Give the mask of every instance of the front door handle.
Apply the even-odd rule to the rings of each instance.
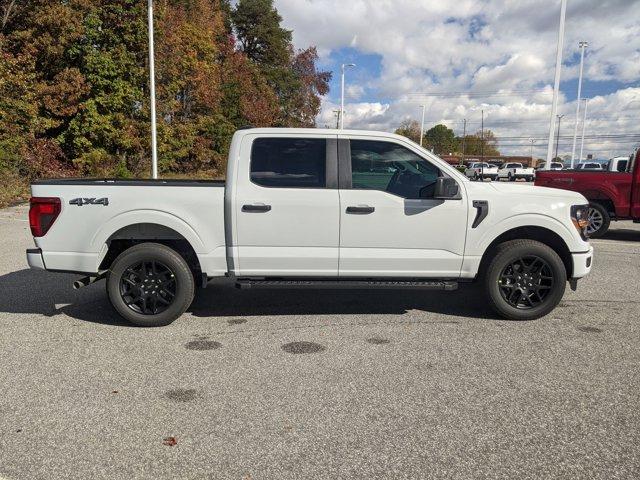
[[[346,213],[355,214],[369,214],[374,212],[375,211],[375,207],[368,206],[364,205],[365,206],[350,206],[346,208]]]
[[[242,206],[242,211],[245,212],[267,212],[271,210],[271,205],[259,204],[247,204]]]

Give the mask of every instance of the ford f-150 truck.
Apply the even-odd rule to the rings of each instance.
[[[640,171],[639,165],[640,148],[634,154],[627,158],[624,171],[589,170],[545,171],[539,171],[536,178],[535,185],[564,189],[579,192],[587,198],[590,206],[589,211],[587,232],[590,237],[595,238],[603,236],[608,230],[611,220],[632,220],[640,223]]]
[[[76,288],[105,278],[108,296],[117,313],[138,326],[168,325],[190,307],[196,286],[204,286],[214,277],[229,277],[241,288],[404,288],[452,291],[461,282],[481,281],[489,302],[500,315],[512,319],[535,319],[548,313],[561,301],[568,279],[572,287],[591,270],[593,251],[585,235],[587,204],[583,195],[562,190],[471,182],[453,167],[406,138],[388,133],[339,130],[262,128],[236,131],[230,147],[226,181],[67,179],[34,181],[29,217],[36,248],[26,251],[30,267],[83,274]]]
[[[523,179],[529,182],[534,180],[535,174],[535,170],[531,167],[524,167],[521,163],[517,163],[509,162],[501,165],[498,170],[497,175],[498,180],[504,179],[510,181],[515,181],[519,179]]]
[[[473,180],[484,180],[486,177],[493,181],[497,179],[498,171],[498,167],[494,165],[484,162],[472,162],[465,170],[465,175],[469,178]]]

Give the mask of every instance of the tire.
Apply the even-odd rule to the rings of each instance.
[[[602,204],[595,202],[589,202],[589,217],[590,224],[587,228],[587,233],[589,238],[599,238],[606,234],[609,228],[611,219],[607,209]]]
[[[483,286],[490,305],[500,316],[513,320],[531,320],[545,316],[555,308],[564,295],[567,279],[567,274],[564,264],[558,254],[548,246],[538,241],[522,239],[505,242],[498,246],[483,275]]]
[[[156,327],[168,325],[181,316],[189,306],[194,298],[195,284],[193,275],[188,265],[182,256],[172,249],[164,245],[155,243],[144,243],[132,247],[121,253],[112,264],[107,281],[107,294],[112,305],[121,317],[137,326],[148,327]]]

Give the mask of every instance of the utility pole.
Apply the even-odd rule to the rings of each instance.
[[[157,153],[157,143],[156,110],[155,76],[154,49],[153,7],[153,0],[148,0],[148,24],[149,46],[150,94],[151,135],[152,161],[151,175],[153,179],[158,179]]]
[[[561,120],[564,116],[564,114],[560,115],[557,115],[558,125],[557,129],[556,146],[556,150],[555,157],[557,160],[558,156],[558,150],[559,144],[560,130]]]
[[[464,164],[465,154],[466,131],[466,126],[467,120],[465,119],[467,118],[463,119],[463,128],[462,147],[462,157],[461,164]]]
[[[355,67],[355,64],[351,63],[352,64],[341,64],[341,97],[340,120],[340,129],[344,129],[344,104],[345,82],[345,69],[349,67]]]
[[[340,116],[341,110],[337,109],[335,109],[334,108],[333,113],[336,118],[336,129],[339,129],[340,125],[340,121],[341,115]]]
[[[576,147],[578,127],[580,110],[581,92],[583,73],[584,56],[586,47],[589,45],[587,41],[579,41],[579,47],[581,52],[578,87],[576,103],[576,112],[574,130],[572,151],[571,158],[571,163],[570,168],[574,168],[574,163]]]
[[[588,99],[586,98],[584,99],[583,99],[585,103],[584,108],[584,113],[582,129],[582,136],[581,143],[580,152],[579,163],[583,157],[583,152],[585,133],[586,124],[587,112]]]
[[[531,165],[532,167],[534,162],[533,155],[533,146],[536,141],[535,139],[531,138],[529,139],[530,145],[530,151]]]
[[[565,23],[567,0],[561,0],[561,7],[559,28],[557,46],[554,86],[550,119],[548,140],[547,157],[546,159],[545,170],[550,170],[553,150],[553,137],[554,123],[557,111],[557,107],[559,91],[560,80],[562,61],[562,56],[564,37]]]
[[[424,128],[425,117],[426,105],[423,104],[422,107],[421,129],[420,132],[420,146],[424,145],[423,144]]]

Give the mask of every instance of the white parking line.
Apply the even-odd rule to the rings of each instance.
[[[598,244],[609,245],[624,245],[631,246],[640,247],[640,242],[628,242],[612,240],[590,240],[590,243],[598,245]]]
[[[0,215],[0,219],[5,220],[10,220],[24,222],[28,222],[28,220],[21,218],[17,218],[10,216],[4,215]],[[0,480],[2,480],[1,478]]]

